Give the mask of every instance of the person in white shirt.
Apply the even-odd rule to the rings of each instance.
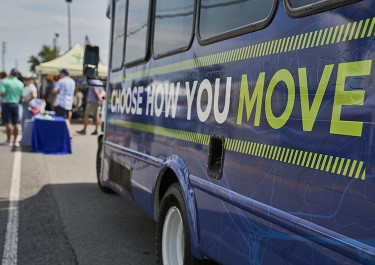
[[[31,100],[37,97],[37,89],[35,85],[34,84],[34,80],[32,74],[28,74],[23,77],[24,79],[24,85],[25,85],[23,93],[22,102],[22,109],[23,109],[21,126],[24,127],[24,123],[26,119],[30,119],[32,118],[32,114],[29,110],[29,104]]]
[[[56,115],[64,117],[66,122],[70,137],[72,138],[71,128],[70,121],[71,112],[74,98],[75,82],[69,75],[69,72],[65,69],[60,70],[60,78],[55,87],[53,92],[55,95],[55,111]]]

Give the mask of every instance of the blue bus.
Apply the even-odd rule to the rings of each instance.
[[[98,160],[98,184],[103,191],[116,192],[139,207],[157,223],[156,248],[157,264],[171,265],[194,264],[210,261],[221,264],[375,264],[375,154],[372,149],[375,145],[375,50],[375,0],[330,0],[111,0],[109,12],[111,23],[110,52],[104,135],[99,137]]]

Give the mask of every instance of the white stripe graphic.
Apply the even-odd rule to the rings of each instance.
[[[5,238],[4,252],[3,253],[2,265],[16,265],[17,263],[18,234],[18,230],[19,214],[18,210],[20,194],[21,165],[21,152],[16,149],[14,158],[12,176],[9,200],[10,201],[9,206],[8,218],[7,227]]]

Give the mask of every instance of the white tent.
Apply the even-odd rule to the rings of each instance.
[[[42,63],[35,68],[35,72],[38,74],[47,74],[45,75],[51,74],[55,75],[59,74],[59,71],[63,68],[68,70],[71,76],[82,76],[83,66],[84,49],[78,43],[76,45],[56,59],[46,62]],[[104,77],[107,75],[107,67],[99,61],[98,68],[98,75]]]

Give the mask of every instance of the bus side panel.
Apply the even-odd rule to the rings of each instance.
[[[312,243],[310,240],[278,225],[267,221],[264,218],[253,215],[236,207],[231,203],[222,202],[221,205],[225,211],[217,212],[208,207],[208,205],[214,205],[218,199],[214,196],[209,196],[196,189],[196,196],[197,200],[205,200],[207,208],[200,208],[198,214],[200,218],[202,245],[201,246],[205,251],[205,255],[212,258],[222,264],[297,264],[325,264],[326,262],[330,264],[367,264],[360,262],[356,263],[348,257],[347,257],[321,245]],[[213,230],[217,234],[211,234]]]
[[[220,181],[211,179],[196,166],[190,166],[192,175],[200,177],[204,180],[203,184],[195,184],[202,250],[205,254],[224,264],[269,264],[271,260],[287,262],[293,264],[322,264],[328,262],[335,264],[368,264],[374,261],[373,251],[375,246],[375,194],[373,145],[375,74],[373,63],[375,57],[373,22],[375,6],[372,1],[363,1],[327,12],[293,20],[287,16],[284,7],[280,5],[272,24],[263,30],[201,48],[198,52],[198,57],[227,48],[259,44],[253,58],[223,64],[215,76],[220,79],[222,90],[228,76],[232,77],[231,110],[225,124],[215,128],[225,136],[226,145],[223,175]],[[289,215],[279,227],[265,217],[259,219],[257,211],[242,209],[238,195],[248,198],[250,203],[263,203],[265,212],[269,208],[279,210]],[[297,229],[293,232],[285,228],[295,220],[311,222],[313,227],[329,232],[329,237],[317,238],[315,234]],[[262,88],[261,109],[256,109],[256,100],[249,116],[250,103],[239,104],[246,83],[251,99],[258,84]],[[195,152],[193,157],[188,158],[188,166],[207,159],[205,155]],[[223,188],[234,193],[218,196],[217,188]],[[208,119],[207,126],[214,124],[216,118],[212,114]],[[210,69],[201,69],[200,75],[207,77]],[[336,246],[328,244],[331,240],[338,240]],[[243,113],[240,123],[238,113]],[[262,72],[265,81],[262,87]],[[346,122],[352,125],[344,128]],[[259,116],[259,126],[255,123]],[[247,83],[243,82],[246,74]]]

